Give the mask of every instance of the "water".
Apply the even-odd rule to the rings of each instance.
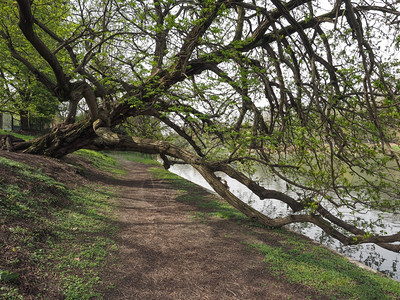
[[[293,224],[288,227],[349,257],[356,260],[397,280],[400,281],[400,254],[389,251],[374,244],[368,244],[345,246],[341,243],[324,232],[318,227],[309,223],[303,223],[299,224]],[[240,199],[259,211],[271,217],[279,217],[287,215],[290,210],[286,204],[280,201],[271,199],[260,200],[258,196],[254,195],[248,188],[237,181],[221,173],[219,176],[226,180],[230,188],[230,191]],[[210,190],[213,190],[198,172],[194,168],[189,165],[174,165],[168,170],[186,179],[202,186]],[[400,231],[400,214],[384,213],[384,224],[381,229],[390,234]],[[266,180],[262,183],[264,187],[281,191],[286,191],[286,184],[282,181],[268,181]],[[371,211],[367,213],[359,216],[366,221],[378,219],[378,211]],[[345,218],[351,218],[350,210],[341,210]]]

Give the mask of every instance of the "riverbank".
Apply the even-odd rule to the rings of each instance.
[[[93,196],[98,192],[105,197],[97,202],[75,204],[64,198],[62,207],[69,210],[71,217],[64,227],[69,226],[67,240],[59,232],[54,239],[45,232],[54,234],[54,228],[42,228],[43,234],[38,243],[32,234],[31,247],[22,240],[16,245],[8,229],[19,227],[25,239],[30,235],[27,220],[2,221],[2,240],[9,251],[1,255],[1,270],[18,275],[17,280],[2,280],[3,292],[11,289],[28,299],[38,299],[38,286],[42,297],[56,299],[256,299],[398,299],[400,295],[400,284],[393,280],[360,269],[341,257],[299,235],[282,230],[271,230],[258,225],[205,190],[164,170],[150,161],[127,154],[113,157],[84,152],[79,156],[69,156],[62,161],[39,157],[0,152],[0,156],[32,167],[68,186],[69,190],[81,190],[85,185]],[[35,186],[20,183],[21,178],[15,167],[5,170],[2,164],[1,184],[22,188],[26,191]],[[17,248],[31,263],[29,270],[24,269],[24,263],[11,263],[10,258]],[[36,279],[36,290],[21,289],[33,274]],[[89,232],[82,223],[73,223],[84,216],[93,218],[85,223],[94,225]],[[38,263],[30,257],[38,254],[39,244],[43,254],[40,258],[50,263]],[[63,245],[66,249],[64,256],[55,256],[53,248],[60,249]],[[82,210],[88,205],[95,205],[95,210]],[[10,193],[1,192],[0,197],[10,197]],[[72,248],[66,247],[66,242],[76,245]],[[12,178],[8,177],[10,169],[15,173]],[[59,224],[63,220],[58,219],[52,224]],[[67,274],[70,281],[62,280]],[[53,182],[49,186],[58,186]],[[58,218],[63,216],[59,211]]]
[[[336,239],[325,233],[322,229],[315,225],[310,223],[296,223],[286,226],[286,227],[332,249],[361,264],[372,268],[400,282],[400,253],[396,253],[385,249],[375,244],[365,244],[345,246]],[[233,179],[221,172],[217,175],[227,182],[231,192],[251,206],[262,213],[272,218],[290,215],[292,211],[285,203],[278,200],[268,199],[261,199],[250,191],[246,186]],[[343,207],[339,209],[344,219],[349,220],[359,219],[365,222],[374,222],[378,224],[378,219],[382,219],[380,230],[387,232],[388,235],[396,233],[400,231],[400,223],[399,214],[395,212],[391,213],[384,213],[378,210],[370,210],[366,213],[354,213],[350,207]],[[204,187],[212,191],[212,189],[193,166],[178,164],[173,166],[168,170],[188,180]],[[256,170],[254,176],[256,178],[262,179],[262,185],[267,188],[279,191],[285,191],[286,187],[284,181],[271,179],[271,177],[265,175],[262,170]],[[286,191],[291,196],[295,197],[295,191]]]

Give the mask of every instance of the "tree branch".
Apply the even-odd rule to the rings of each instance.
[[[18,4],[19,14],[19,21],[18,25],[26,38],[38,52],[48,63],[52,69],[55,75],[60,92],[60,97],[65,100],[68,100],[68,81],[64,72],[56,57],[37,35],[33,29],[34,19],[31,10],[31,0],[17,0]]]

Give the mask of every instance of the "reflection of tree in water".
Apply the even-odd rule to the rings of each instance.
[[[395,222],[400,222],[400,214],[397,213],[393,213],[392,216],[392,220]]]
[[[319,235],[316,234],[314,238],[316,240],[322,244],[326,245],[334,249],[337,248],[338,243],[340,245],[334,238],[327,234],[323,231],[321,230],[319,233]]]
[[[373,244],[367,244],[346,246],[312,224],[308,223],[304,223],[302,224],[293,224],[289,227],[290,229],[303,234],[324,245],[344,255],[360,262],[371,268],[379,271],[386,275],[400,281],[400,275],[398,272],[399,256],[392,253],[386,253],[386,250],[376,246]]]
[[[394,272],[397,272],[397,265],[399,262],[399,260],[397,259],[393,261],[392,264],[392,268]]]
[[[387,276],[391,277],[397,280],[400,280],[400,275],[398,272],[398,268],[399,260],[398,255],[394,258],[390,256],[386,256],[384,250],[379,247],[372,244],[365,244],[361,245],[346,246],[340,245],[336,250],[341,253],[347,256],[355,259],[361,262],[367,266],[371,268],[379,271]]]
[[[379,271],[386,275],[400,281],[400,274],[398,274],[398,266],[399,262],[398,255],[393,256],[393,253],[388,254],[385,250],[372,244],[355,245],[345,246],[340,242],[314,225],[309,223],[297,223],[286,226],[286,227],[293,231],[298,232],[344,255],[360,262],[371,268]],[[259,198],[254,196],[254,194],[250,195],[245,191],[235,191],[236,194],[244,198],[240,199],[248,199],[247,203],[258,209],[266,215],[275,216],[282,216],[288,213],[289,208],[281,203],[275,203],[274,201],[264,200],[260,201]],[[392,227],[391,224],[386,224],[381,221],[375,221],[376,229],[383,231],[391,231]],[[359,224],[364,222],[366,226],[371,220],[362,220],[359,218],[354,221]],[[394,223],[400,219],[400,215],[393,215],[392,220]]]
[[[377,269],[383,264],[386,259],[382,257],[381,258],[381,254],[375,251],[375,246],[373,245],[366,245],[366,247],[364,246],[370,252],[360,252],[360,255],[359,260],[363,262],[366,265],[372,268]],[[368,256],[365,258],[362,257],[365,256],[365,253],[368,253]],[[387,269],[386,272],[389,272]],[[392,272],[391,272],[389,273],[394,273]]]

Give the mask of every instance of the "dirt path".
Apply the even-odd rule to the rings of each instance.
[[[118,220],[120,228],[116,238],[121,254],[120,261],[107,270],[108,280],[114,288],[110,288],[105,291],[104,299],[252,299],[322,299],[302,286],[290,285],[271,275],[261,255],[247,248],[242,242],[262,242],[265,234],[261,229],[251,229],[228,220],[216,218],[205,221],[200,218],[193,218],[193,211],[198,209],[187,203],[177,200],[178,193],[165,181],[153,177],[147,172],[148,166],[128,161],[123,161],[129,172],[124,178],[115,180],[112,184],[122,191],[118,204]]]

